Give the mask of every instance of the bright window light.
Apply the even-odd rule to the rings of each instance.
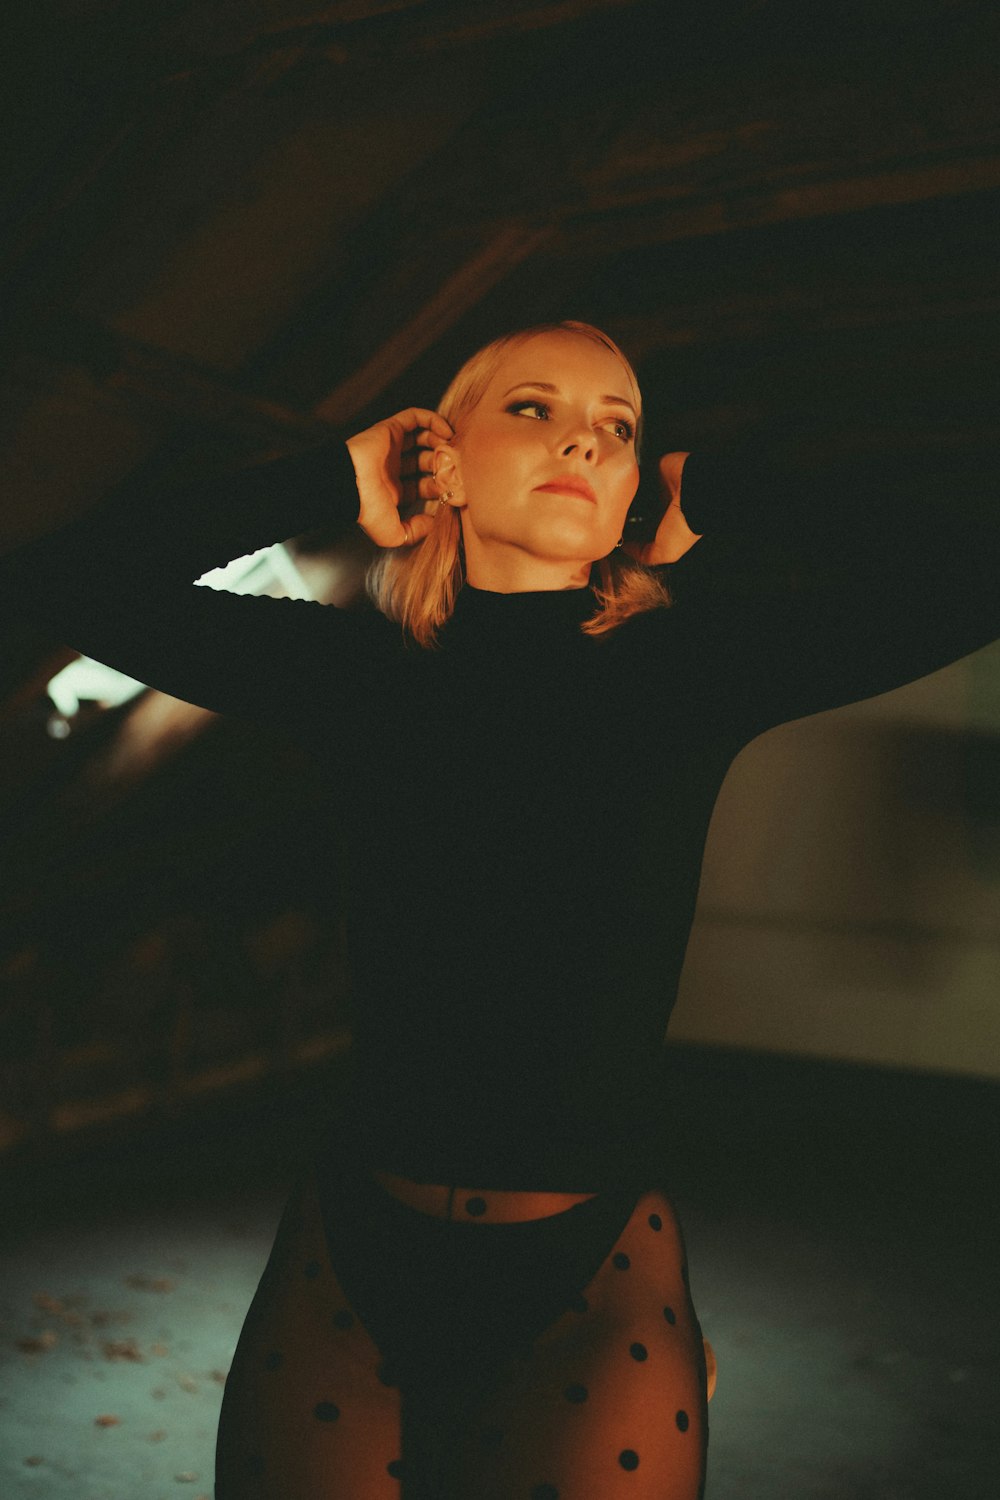
[[[312,598],[312,594],[287,548],[281,543],[236,559],[222,567],[211,570],[196,580],[198,585],[238,594],[267,594],[305,600]],[[126,675],[86,657],[79,657],[64,668],[49,681],[46,691],[62,720],[69,720],[76,714],[82,701],[98,702],[107,707],[116,707],[143,691],[146,685]],[[54,732],[55,737],[65,737],[69,725]]]
[[[78,710],[82,700],[97,701],[109,707],[120,705],[144,690],[144,685],[134,679],[86,657],[80,657],[70,663],[49,681],[46,691],[59,714],[69,720]]]
[[[239,594],[255,594],[268,593],[296,599],[310,599],[312,595],[286,547],[281,543],[236,559],[222,567],[211,570],[197,580],[197,584]]]

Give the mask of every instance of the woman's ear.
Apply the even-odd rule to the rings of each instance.
[[[440,500],[454,508],[459,509],[463,508],[466,502],[457,455],[451,445],[443,444],[435,449],[433,473]]]

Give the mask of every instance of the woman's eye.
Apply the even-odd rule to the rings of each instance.
[[[534,414],[533,420],[550,421],[552,415],[551,408],[546,402],[535,400],[523,400],[511,404],[505,409],[512,414]],[[629,443],[634,435],[634,426],[626,419],[612,419],[611,428],[622,443]]]
[[[538,401],[518,401],[507,408],[508,412],[515,414],[519,414],[529,411],[540,412],[543,420],[548,420],[550,416],[550,409],[546,403]]]

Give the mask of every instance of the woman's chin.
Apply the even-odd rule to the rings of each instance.
[[[578,525],[566,525],[546,529],[545,535],[531,537],[527,550],[540,561],[563,562],[576,562],[583,566],[608,555],[615,543],[606,544],[605,539],[595,534],[593,529]]]

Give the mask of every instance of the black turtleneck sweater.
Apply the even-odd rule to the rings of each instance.
[[[499,595],[465,586],[436,650],[404,643],[399,627],[378,614],[190,587],[208,567],[320,524],[355,522],[359,503],[347,449],[334,441],[306,455],[250,469],[139,516],[122,501],[8,557],[0,568],[5,600],[46,620],[73,646],[167,692],[220,711],[277,722],[319,756],[348,851],[355,1066],[338,1128],[371,1162],[418,1179],[494,1188],[581,1191],[657,1181],[668,1158],[662,1045],[692,922],[707,826],[721,782],[739,748],[771,725],[887,690],[952,661],[1000,635],[1000,530],[991,519],[917,528],[868,525],[863,538],[837,526],[835,489],[806,506],[787,486],[734,460],[689,458],[681,499],[692,528],[707,535],[669,574],[675,605],[634,617],[604,639],[587,638],[578,627],[595,605],[590,589]],[[770,525],[786,546],[792,533],[828,539],[810,586],[727,589],[714,581],[712,532],[756,534]]]

